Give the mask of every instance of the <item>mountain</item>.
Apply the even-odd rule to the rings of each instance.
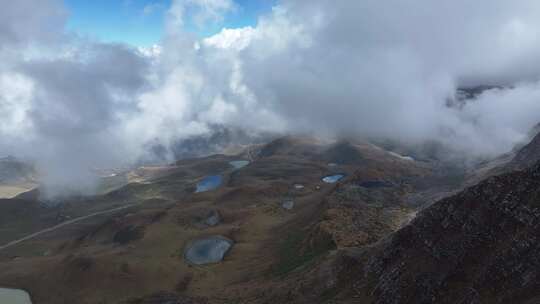
[[[358,293],[366,299],[366,303],[537,303],[540,299],[539,285],[540,271],[540,247],[537,239],[540,234],[540,164],[530,169],[491,178],[454,196],[442,200],[423,211],[410,223],[373,249],[364,265],[365,287]]]
[[[179,159],[194,158],[218,153],[229,152],[236,153],[246,146],[256,144],[263,144],[270,138],[276,137],[270,134],[255,133],[251,134],[241,129],[227,127],[220,125],[211,125],[209,133],[199,136],[193,136],[174,142],[171,148],[175,159]],[[153,154],[159,159],[163,152],[160,153],[160,146],[155,146],[152,150]]]
[[[7,156],[9,157],[0,158],[0,198],[12,198],[37,186],[36,182],[37,174],[33,166],[12,156]]]
[[[249,145],[237,154],[221,154],[180,160],[168,166],[140,168],[128,173],[128,184],[101,195],[66,199],[53,205],[41,204],[31,193],[0,202],[0,286],[10,286],[27,290],[35,302],[43,304],[68,303],[201,303],[211,304],[240,303],[341,303],[504,303],[512,298],[521,301],[535,300],[537,295],[536,226],[540,227],[537,200],[540,195],[540,166],[489,178],[475,186],[462,190],[466,176],[460,169],[435,158],[426,157],[421,161],[405,156],[410,149],[398,146],[388,149],[367,141],[341,140],[335,141],[288,136],[262,144]]]
[[[35,172],[34,168],[30,165],[11,156],[7,156],[9,157],[0,158],[0,183],[5,184],[10,183],[29,182],[33,180],[35,176]]]
[[[298,276],[304,287],[295,288],[296,295],[304,299],[311,293],[311,301],[329,303],[367,303],[388,304],[393,303],[540,303],[540,247],[537,242],[540,231],[540,162],[526,168],[538,155],[535,151],[537,137],[532,142],[517,153],[515,160],[525,168],[489,178],[452,196],[440,200],[416,214],[391,212],[392,205],[379,205],[378,217],[366,211],[369,205],[361,196],[351,200],[341,199],[332,203],[350,206],[362,206],[363,212],[350,212],[339,220],[333,222],[335,231],[347,231],[341,241],[344,245],[330,255],[313,271],[306,270]],[[341,184],[335,193],[342,193],[347,184]],[[301,299],[289,300],[288,303],[304,303]],[[393,207],[400,206],[399,201],[394,199]],[[374,199],[378,196],[373,193],[366,198]],[[355,223],[356,228],[350,229],[350,223]],[[387,196],[383,202],[392,202]]]
[[[527,168],[532,166],[537,163],[540,159],[540,133],[538,133],[531,141],[530,143],[520,149],[516,154],[512,160],[507,167],[515,170],[519,170]]]

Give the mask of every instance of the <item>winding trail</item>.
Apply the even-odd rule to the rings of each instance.
[[[88,215],[69,220],[57,225],[34,233],[19,239],[10,242],[4,245],[0,246],[0,251],[4,250],[8,248],[16,245],[23,242],[47,233],[52,232],[66,226],[74,224],[85,220],[94,217],[119,211],[130,208],[140,204],[130,204],[124,206],[102,211],[93,213]]]
[[[0,246],[0,251],[1,251],[26,241],[47,233],[52,232],[59,229],[64,227],[70,225],[83,221],[90,218],[119,211],[130,208],[134,206],[139,205],[138,203],[134,204],[131,204],[111,209],[93,213],[88,215],[69,220],[55,226],[48,228],[42,230],[31,234],[22,238],[12,241],[4,245]],[[247,152],[250,162],[254,162],[254,158],[252,155],[252,151],[250,146]]]

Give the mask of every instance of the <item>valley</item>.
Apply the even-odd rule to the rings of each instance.
[[[468,254],[465,237],[453,226],[475,212],[475,206],[452,207],[452,218],[433,218],[447,202],[460,202],[462,194],[453,195],[475,180],[496,179],[491,173],[461,174],[461,180],[457,180],[455,170],[443,171],[437,161],[417,161],[402,157],[367,142],[325,142],[311,138],[283,137],[264,145],[253,146],[238,155],[220,155],[182,160],[168,166],[137,170],[138,179],[109,192],[91,197],[81,197],[48,206],[39,200],[39,195],[26,195],[0,202],[4,218],[0,223],[0,236],[4,244],[0,248],[0,286],[25,290],[31,295],[32,303],[217,303],[358,303],[358,298],[363,303],[417,303],[420,293],[426,292],[426,297],[441,296],[435,286],[418,285],[419,276],[431,276],[421,266],[433,267],[441,260],[452,258],[455,264]],[[426,252],[440,246],[451,250],[453,239],[460,253]],[[454,231],[454,237],[440,245],[434,241],[448,234],[439,229]],[[414,280],[400,288],[393,284]],[[485,214],[472,222],[489,220]],[[424,228],[427,223],[444,228]],[[455,303],[456,298],[448,298],[448,303]],[[492,198],[484,196],[487,205]],[[474,192],[476,186],[464,192]]]
[[[352,144],[347,142],[325,143],[312,139],[287,137],[275,140],[267,145],[251,147],[243,154],[233,156],[217,155],[205,158],[184,160],[147,175],[135,182],[100,196],[79,199],[48,207],[42,206],[38,201],[14,199],[4,202],[0,207],[13,208],[31,216],[13,216],[1,222],[4,244],[0,251],[0,286],[21,288],[30,292],[34,303],[56,303],[61,298],[64,302],[95,303],[126,303],[162,291],[193,299],[203,299],[209,303],[224,303],[234,300],[253,301],[264,303],[292,291],[276,287],[284,280],[297,280],[295,276],[320,264],[326,256],[337,249],[373,244],[409,221],[417,208],[406,199],[435,174],[429,164],[405,160],[367,143]],[[231,246],[219,258],[195,265],[184,257],[190,244],[205,238],[225,238]],[[237,163],[242,159],[252,159],[248,162]]]

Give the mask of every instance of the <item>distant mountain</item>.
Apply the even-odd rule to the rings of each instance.
[[[265,142],[272,137],[270,134],[264,134],[256,133],[250,134],[244,130],[222,126],[215,125],[210,127],[210,132],[199,136],[194,136],[179,140],[174,143],[172,147],[172,151],[176,160],[205,156],[213,154],[222,153],[230,149],[233,153],[237,151],[239,146],[261,143]]]
[[[28,182],[33,180],[35,176],[35,172],[34,167],[12,156],[7,156],[9,157],[0,158],[0,183],[11,183]]]
[[[508,86],[496,85],[477,85],[475,86],[466,86],[458,87],[453,97],[448,99],[446,105],[452,108],[461,108],[469,102],[473,101],[485,92],[491,90],[496,89],[500,89],[509,88]]]
[[[281,137],[270,142],[262,146],[258,151],[257,156],[262,158],[294,156],[295,157],[309,158],[311,159],[317,156],[321,152],[325,145],[317,139],[309,137],[297,137],[287,136],[285,137]]]
[[[505,87],[503,86],[489,85],[480,85],[476,86],[469,86],[459,87],[457,90],[458,99],[472,99],[477,97],[482,94],[486,91],[494,89],[501,89]]]

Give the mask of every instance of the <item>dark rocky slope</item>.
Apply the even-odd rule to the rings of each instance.
[[[525,146],[518,151],[510,163],[508,168],[515,169],[524,169],[532,166],[540,160],[540,132],[532,139],[530,143]]]
[[[454,196],[445,199],[422,211],[413,222],[397,232],[385,242],[373,250],[364,265],[365,276],[356,285],[360,297],[371,303],[389,304],[396,303],[539,303],[540,294],[540,164],[529,169],[491,178]]]

